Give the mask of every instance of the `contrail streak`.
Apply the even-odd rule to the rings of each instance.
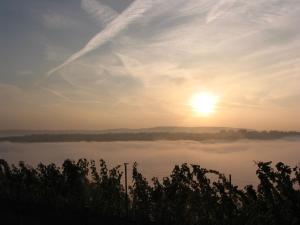
[[[101,46],[115,36],[138,18],[150,8],[155,0],[136,0],[114,20],[108,24],[106,28],[97,34],[80,50],[71,56],[64,62],[60,65],[51,70],[46,75],[49,76],[76,60],[82,56]]]

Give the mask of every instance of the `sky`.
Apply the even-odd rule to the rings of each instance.
[[[260,129],[300,130],[300,25],[300,0],[120,0],[25,0],[0,0],[0,129],[35,129],[64,130],[72,129],[89,130],[126,127],[130,128],[164,126],[221,126]],[[211,93],[219,99],[214,111],[209,115],[202,115],[195,112],[189,103],[192,96],[201,93]]]

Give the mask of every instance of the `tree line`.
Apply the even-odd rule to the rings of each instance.
[[[271,140],[289,137],[300,137],[300,132],[292,131],[259,131],[242,129],[236,130],[227,130],[225,129],[215,133],[200,133],[178,132],[140,132],[118,133],[108,133],[92,134],[76,133],[72,133],[64,134],[66,133],[56,134],[47,133],[43,134],[35,134],[20,136],[14,136],[0,137],[0,142],[4,142],[6,141],[20,143],[58,142],[76,142],[83,141],[90,142],[88,141],[102,142],[125,141],[145,141],[168,140],[172,141],[179,140],[204,141],[211,141],[218,140],[233,141],[242,139],[265,140]]]
[[[43,164],[33,167],[21,162],[17,165],[10,165],[3,158],[0,162],[0,224],[6,224],[129,224],[164,225],[281,225],[300,225],[300,167],[291,167],[280,162],[273,166],[271,162],[256,162],[257,168],[256,172],[259,182],[257,188],[250,184],[241,189],[235,185],[223,174],[217,171],[203,168],[198,165],[176,165],[170,175],[161,180],[154,178],[149,182],[140,172],[136,163],[133,165],[128,195],[126,195],[123,179],[123,168],[117,166],[109,169],[103,159],[98,162],[81,159],[77,161],[65,160],[61,167],[54,164],[45,165]]]

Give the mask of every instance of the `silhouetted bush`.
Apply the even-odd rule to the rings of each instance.
[[[129,189],[129,195],[127,199],[122,180],[122,172],[120,166],[108,169],[105,161],[100,160],[98,165],[93,161],[81,159],[76,162],[71,160],[65,160],[61,168],[53,164],[45,165],[40,163],[35,169],[21,161],[18,166],[10,165],[4,160],[0,160],[0,223],[5,225],[14,224],[127,224],[180,225],[244,225],[295,225],[300,224],[300,171],[299,167],[292,168],[280,162],[273,168],[270,162],[258,162],[256,171],[259,181],[257,188],[249,185],[241,189],[231,184],[225,176],[217,171],[204,169],[198,165],[183,164],[179,166],[175,166],[170,176],[165,178],[161,181],[154,177],[150,184],[138,170],[137,164],[133,164],[132,179],[132,184]],[[129,201],[129,211],[127,215],[126,200]]]

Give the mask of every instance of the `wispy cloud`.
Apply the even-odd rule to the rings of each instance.
[[[17,71],[16,72],[16,73],[22,76],[26,76],[34,74],[33,73],[33,71],[29,70],[19,70]]]
[[[99,47],[108,41],[115,36],[124,29],[131,23],[143,15],[153,4],[153,0],[136,0],[114,20],[108,24],[106,28],[93,37],[82,49],[74,54],[70,57],[64,62],[60,65],[49,71],[47,74],[49,76],[76,60],[82,56],[90,52]]]
[[[41,89],[46,91],[64,100],[68,102],[71,102],[71,99],[60,92],[53,89],[44,87],[40,87]]]
[[[40,87],[41,89],[46,91],[54,95],[67,102],[72,103],[90,104],[100,104],[104,102],[92,100],[74,100],[60,92],[56,90],[50,88],[44,87]]]
[[[236,1],[237,0],[220,0],[217,4],[212,7],[212,8],[208,13],[206,18],[206,22],[208,23],[212,22],[220,17],[228,11],[233,5]]]
[[[33,111],[43,114],[42,106],[58,106],[59,115],[62,111],[68,112],[66,118],[75,115],[83,119],[82,126],[86,125],[86,118],[96,118],[101,122],[108,123],[115,120],[117,115],[127,121],[132,117],[134,122],[140,116],[142,121],[165,123],[166,119],[182,122],[190,121],[194,124],[202,124],[201,118],[191,118],[191,110],[186,103],[190,96],[197,92],[208,91],[220,96],[220,111],[214,115],[215,125],[240,123],[245,127],[269,120],[270,127],[281,126],[278,121],[286,121],[292,127],[296,127],[295,119],[299,113],[300,45],[300,0],[134,0],[80,0],[59,2],[42,4],[31,1],[32,9],[42,7],[34,14],[30,13],[29,19],[20,20],[16,24],[12,22],[20,18],[7,19],[9,26],[19,33],[4,32],[8,44],[3,43],[10,53],[8,59],[4,50],[1,71],[2,81],[16,83],[21,89],[0,85],[0,98],[1,106],[5,103],[8,107],[0,107],[2,111],[7,110],[8,119],[11,113],[10,107],[29,109],[27,104],[42,105]],[[37,75],[50,65],[58,65],[47,73],[60,76],[42,77]],[[29,25],[35,16],[43,26]],[[102,48],[87,57],[81,57],[100,47]],[[107,48],[102,45],[111,42]],[[49,117],[45,117],[43,121],[48,121]],[[79,116],[81,110],[86,111]],[[91,104],[83,107],[86,102]],[[32,80],[35,85],[30,86]]]
[[[81,3],[82,8],[100,23],[103,25],[105,25],[109,22],[116,18],[118,15],[118,14],[115,10],[108,6],[96,0],[82,0]]]
[[[46,12],[42,17],[44,26],[51,29],[63,29],[73,27],[79,27],[81,24],[77,21],[73,19],[75,18],[71,18],[68,16],[64,15],[53,12]]]

